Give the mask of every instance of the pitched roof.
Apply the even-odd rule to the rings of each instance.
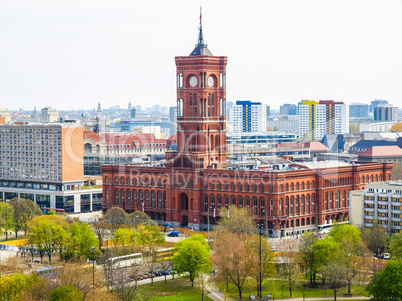
[[[94,140],[95,141],[100,141],[100,139],[96,133],[92,131],[83,131],[83,137],[86,138],[90,138]]]
[[[364,152],[359,154],[359,157],[402,157],[402,149],[396,145],[390,145],[386,146],[374,146]]]
[[[305,147],[310,147],[310,151],[315,152],[319,151],[326,152],[331,152],[331,150],[323,144],[321,142],[317,141],[311,141],[307,143],[306,142]]]
[[[395,145],[395,141],[381,140],[362,140],[350,147],[350,150],[357,150],[361,149],[362,150],[366,150],[374,146],[382,146]]]

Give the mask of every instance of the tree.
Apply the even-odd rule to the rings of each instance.
[[[396,233],[392,235],[390,239],[390,244],[389,246],[391,255],[393,259],[402,259],[402,233]]]
[[[315,285],[315,280],[317,272],[318,274],[318,269],[317,254],[313,248],[313,246],[318,240],[318,238],[308,231],[305,231],[300,238],[300,260],[301,264],[310,275],[310,286]]]
[[[4,231],[6,236],[6,240],[8,240],[8,231],[14,229],[14,207],[12,207],[9,203],[5,202],[1,202],[0,205],[0,229],[2,228]]]
[[[204,236],[200,234],[196,234],[180,242],[175,245],[174,252],[172,258],[172,263],[174,268],[179,274],[182,273],[188,272],[193,287],[194,284],[194,279],[198,273],[203,273],[211,271],[211,265],[209,261],[210,255],[210,249],[206,240]]]
[[[328,286],[333,292],[334,296],[334,300],[336,301],[337,293],[337,292],[341,287],[345,285],[346,269],[343,263],[341,262],[332,260],[326,265],[322,268],[322,273],[328,280]]]
[[[61,286],[56,288],[50,293],[50,297],[49,301],[79,301],[83,300],[83,298],[81,292],[75,288],[70,286]]]
[[[43,256],[47,253],[49,256],[49,260],[51,259],[52,253],[51,251],[55,250],[60,249],[65,242],[67,237],[66,232],[60,225],[50,221],[46,220],[41,220],[31,229],[31,233],[29,237],[29,243],[37,248],[42,261]]]
[[[250,264],[249,268],[250,272],[250,277],[256,280],[258,296],[259,298],[260,287],[263,283],[260,283],[260,269],[261,271],[261,280],[272,277],[272,276],[276,275],[276,268],[273,260],[275,256],[275,253],[271,251],[270,247],[267,240],[265,238],[261,240],[261,269],[260,266],[260,237],[257,235],[253,235],[247,239],[246,244],[249,250],[250,254]]]
[[[129,214],[123,209],[119,207],[113,207],[109,209],[108,209],[104,216],[104,217],[112,223],[117,228],[121,225],[123,225],[128,224],[129,220]]]
[[[245,234],[250,235],[254,234],[256,229],[255,224],[254,218],[250,215],[248,210],[243,208],[238,208],[234,206],[231,206],[227,209],[223,207],[221,214],[222,217],[219,222],[217,228],[216,226],[215,232],[220,232],[227,231],[238,234]]]
[[[92,258],[92,247],[98,246],[98,240],[95,235],[94,230],[86,223],[77,222],[70,225],[67,232],[68,234],[68,250],[77,256],[83,256],[86,258]]]
[[[346,238],[348,238],[355,242],[358,242],[360,238],[360,230],[354,226],[347,224],[341,225],[335,224],[331,229],[328,235],[333,238],[333,240],[337,243],[339,243]]]
[[[373,226],[371,227],[363,227],[361,231],[361,236],[363,240],[369,249],[378,256],[383,252],[387,245],[387,240],[386,229],[385,229],[379,225],[377,220],[373,220]]]
[[[143,225],[138,226],[136,230],[136,243],[138,240],[138,244],[143,245],[148,247],[151,254],[153,250],[158,246],[162,246],[165,242],[165,234],[161,233],[158,226],[153,226],[148,224],[146,225],[141,224]]]
[[[215,234],[214,245],[214,252],[212,260],[218,272],[218,275],[224,278],[227,284],[230,282],[236,286],[238,290],[239,298],[242,299],[242,289],[248,276],[250,275],[250,264],[251,258],[250,253],[247,247],[245,234],[238,234],[227,231],[225,232],[219,232]],[[227,289],[228,291],[228,284]]]
[[[13,198],[10,202],[14,209],[14,229],[16,237],[17,239],[18,235],[18,231],[25,231],[25,236],[28,228],[28,222],[32,220],[36,216],[43,214],[39,206],[35,203],[33,201],[22,198]]]
[[[134,240],[133,237],[134,233],[132,232],[135,230],[131,230],[127,228],[119,228],[114,232],[114,236],[113,241],[115,245],[120,244],[124,247],[124,245],[131,244],[132,244]]]
[[[390,131],[402,132],[402,122],[398,122],[398,123],[393,124],[390,129]]]
[[[289,287],[290,297],[293,297],[292,291],[292,287],[300,273],[299,265],[298,262],[299,246],[297,242],[293,240],[288,239],[286,240],[282,240],[280,243],[281,256],[283,260],[281,276],[285,278]]]
[[[3,276],[0,279],[0,300],[6,300],[15,301],[20,300],[20,297],[24,289],[28,288],[28,287],[39,280],[35,275],[25,275],[16,273],[11,275]]]
[[[279,131],[279,128],[275,126],[274,127],[274,131]]]
[[[381,301],[402,300],[402,261],[390,261],[386,266],[384,270],[373,277],[371,282],[367,289],[369,293],[373,296],[371,300],[376,301]]]
[[[94,232],[98,240],[99,245],[99,249],[101,250],[103,241],[104,241],[106,237],[108,237],[111,231],[110,232],[110,227],[107,226],[110,224],[100,222],[96,222],[94,223],[93,224]]]
[[[313,245],[312,244],[313,252],[315,252],[315,257],[316,261],[315,268],[318,271],[324,266],[328,264],[330,258],[334,255],[337,250],[337,245],[333,240],[331,237],[327,236],[324,240],[318,240]],[[323,277],[323,282],[325,282],[325,277]]]

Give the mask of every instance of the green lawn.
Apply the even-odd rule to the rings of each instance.
[[[157,301],[161,300],[166,301],[174,301],[179,300],[186,301],[201,300],[201,289],[197,287],[191,287],[191,282],[187,279],[189,278],[182,277],[172,280],[167,280],[167,284],[163,281],[158,282],[154,282],[152,286],[149,284],[138,286],[143,295],[147,296],[147,301]],[[204,300],[212,300],[204,294]],[[196,286],[196,280],[195,283]]]
[[[290,298],[289,288],[287,284],[282,280],[267,280],[263,282],[264,286],[263,285],[262,295],[266,296],[267,293],[272,293],[275,299],[282,299],[282,284],[283,286],[283,298]],[[329,289],[317,288],[309,289],[311,288],[304,288],[305,297],[333,297],[333,291]],[[243,289],[243,299],[248,298],[250,294],[258,295],[257,294],[255,282],[250,280],[251,281],[247,281]],[[368,296],[364,285],[353,284],[351,288],[351,293],[355,296]],[[293,297],[303,297],[303,286],[302,284],[308,281],[299,281],[292,288],[293,293]],[[238,298],[238,291],[236,286],[230,284],[228,293],[230,297],[234,298],[234,299]],[[347,287],[343,287],[337,291],[337,297],[342,297],[344,293],[347,293]],[[222,290],[226,289],[225,288],[225,283],[221,283],[217,286]]]

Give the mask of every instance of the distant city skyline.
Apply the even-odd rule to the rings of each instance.
[[[187,1],[140,3],[129,1],[49,1],[34,2],[24,1],[4,1],[0,3],[0,96],[1,106],[13,111],[20,109],[31,110],[49,106],[58,110],[92,110],[100,101],[104,109],[114,105],[126,107],[130,101],[133,106],[142,105],[174,106],[176,97],[174,56],[188,56],[196,43],[199,21],[199,5],[203,7],[203,27],[205,41],[213,54],[228,56],[227,83],[227,101],[246,100],[259,101],[277,110],[282,103],[296,104],[302,99],[318,101],[328,99],[347,103],[358,102],[369,103],[375,99],[385,99],[398,107],[402,99],[400,84],[402,77],[402,46],[397,38],[400,34],[402,1],[268,1],[256,1],[246,6],[227,1],[202,1],[195,3]]]

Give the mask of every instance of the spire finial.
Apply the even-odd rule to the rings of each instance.
[[[199,32],[198,45],[202,47],[204,46],[204,43],[202,29],[202,8],[200,5],[200,19]]]

